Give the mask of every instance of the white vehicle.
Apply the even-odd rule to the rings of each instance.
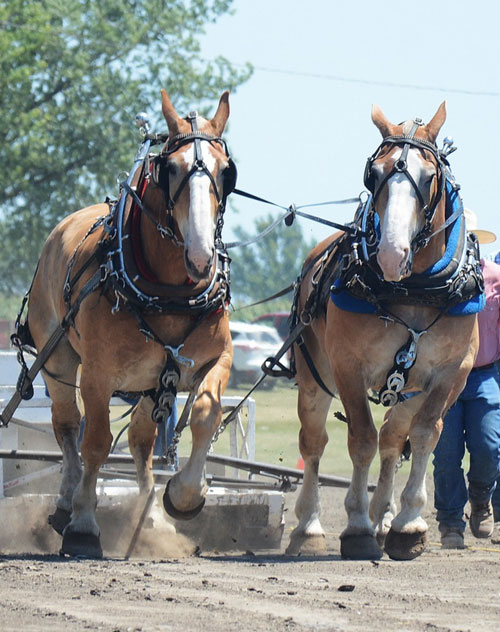
[[[261,366],[267,358],[276,354],[282,346],[282,340],[275,329],[267,326],[235,321],[230,321],[230,329],[232,337],[234,353],[233,363],[230,377],[229,386],[234,387],[242,382],[249,382],[253,383],[262,375]],[[273,388],[276,379],[268,376],[263,383],[263,387]]]

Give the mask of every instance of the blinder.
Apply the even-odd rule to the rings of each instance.
[[[223,176],[223,199],[225,200],[229,195],[235,189],[237,180],[237,170],[236,166],[234,162],[230,156],[226,154],[228,158],[228,165],[224,171]]]
[[[167,155],[160,154],[154,159],[153,164],[152,177],[155,184],[159,186],[165,193],[165,197],[168,199],[170,197],[169,190],[169,171],[167,159]]]
[[[378,154],[379,149],[373,156],[368,157],[365,166],[363,180],[365,188],[372,193],[374,189],[375,180],[372,168],[374,160]]]

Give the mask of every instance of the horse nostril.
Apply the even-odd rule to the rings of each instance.
[[[214,259],[215,248],[212,246],[209,250],[204,253],[197,252],[196,250],[192,251],[188,248],[185,249],[185,263],[189,274],[193,279],[198,280],[205,278],[209,275]]]

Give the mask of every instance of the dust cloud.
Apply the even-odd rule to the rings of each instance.
[[[21,554],[58,554],[63,540],[48,523],[48,515],[54,512],[56,497],[43,495],[26,495],[22,496],[6,498],[0,501],[0,554],[6,555]],[[105,557],[123,558],[129,550],[130,545],[144,508],[145,500],[137,494],[118,499],[106,497],[98,501],[97,520],[101,529],[101,542]],[[130,558],[151,559],[178,558],[192,556],[197,547],[186,536],[177,533],[174,525],[169,522],[161,504],[156,499],[140,530],[135,546],[130,554]]]

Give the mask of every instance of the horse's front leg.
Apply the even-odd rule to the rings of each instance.
[[[374,491],[370,505],[370,517],[376,529],[377,539],[380,546],[384,545],[385,539],[390,529],[392,521],[397,512],[394,500],[394,481],[397,464],[402,454],[412,419],[422,399],[419,395],[414,397],[388,410],[385,416],[385,420],[380,430],[379,437],[380,471],[376,490]]]
[[[82,476],[73,496],[71,521],[66,527],[63,533],[62,553],[74,556],[90,558],[102,558],[102,550],[100,542],[100,531],[95,515],[97,502],[96,487],[97,479],[100,467],[105,463],[112,443],[112,436],[109,425],[109,403],[111,395],[111,390],[105,388],[102,383],[102,372],[95,370],[85,371],[85,366],[82,371],[81,384],[81,393],[85,409],[85,425],[81,453],[84,467]]]
[[[152,464],[153,450],[157,432],[156,424],[152,421],[153,400],[149,397],[143,397],[132,413],[131,420],[128,432],[128,440],[130,451],[134,459],[139,487],[141,494],[148,494],[151,490],[154,484],[154,479],[152,471]]]
[[[412,423],[409,432],[409,436],[412,452],[411,465],[409,477],[401,495],[401,510],[392,520],[390,529],[386,535],[384,546],[386,552],[392,559],[401,560],[411,560],[418,556],[425,550],[428,525],[421,515],[427,499],[425,484],[425,477],[429,456],[437,443],[440,432],[439,420],[421,423],[417,417]]]
[[[55,435],[63,455],[62,477],[55,512],[48,517],[48,522],[60,536],[70,520],[72,508],[72,500],[74,491],[80,480],[82,471],[78,447],[78,441],[80,430],[80,419],[81,415],[75,399],[75,388],[59,381],[54,380],[48,374],[44,375],[52,402],[52,423]],[[64,349],[61,344],[51,361],[50,368],[51,372],[65,376],[65,380],[70,384],[75,382],[78,360],[72,352],[66,354],[68,359],[64,365],[61,361]]]
[[[192,438],[191,453],[186,463],[180,471],[173,476],[167,484],[163,499],[165,509],[172,518],[183,520],[188,520],[196,516],[204,507],[207,488],[205,476],[205,467],[207,454],[214,434],[221,422],[222,414],[221,399],[228,380],[231,363],[230,356],[222,355],[218,362],[209,370],[202,381],[198,390],[198,394],[191,412],[190,423]]]
[[[373,422],[366,395],[356,383],[355,376],[350,376],[344,371],[341,375],[334,374],[346,413],[348,421],[348,449],[353,466],[352,479],[344,503],[348,518],[347,526],[340,536],[341,542],[341,554],[343,558],[352,559],[378,559],[382,556],[382,552],[376,541],[375,532],[369,517],[368,484],[369,469],[377,450],[377,432]]]

